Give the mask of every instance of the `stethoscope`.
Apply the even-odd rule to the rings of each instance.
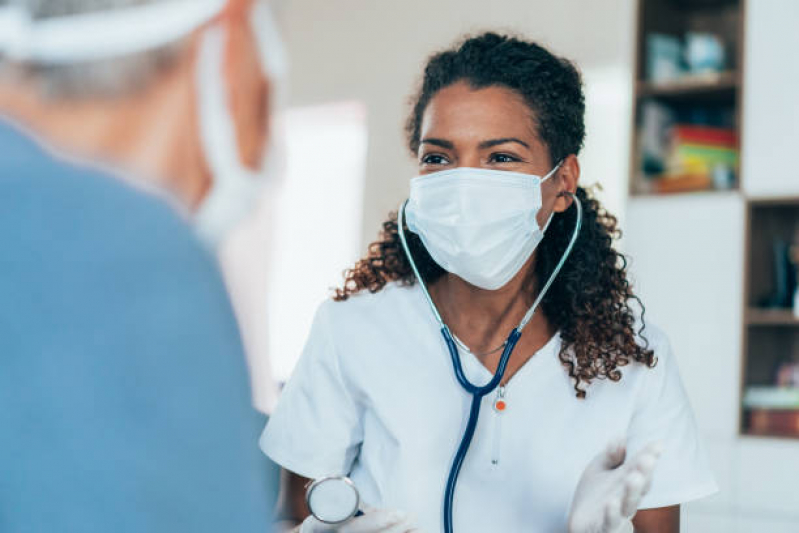
[[[572,237],[563,255],[540,293],[517,327],[513,329],[505,343],[498,367],[492,379],[486,384],[481,386],[475,385],[469,381],[464,372],[458,350],[458,344],[468,350],[451,332],[439,313],[419,272],[407,243],[404,228],[404,213],[407,201],[401,207],[398,214],[398,231],[402,245],[415,276],[437,321],[441,327],[441,332],[451,357],[457,382],[472,396],[472,400],[467,425],[457,450],[448,476],[445,493],[443,515],[445,533],[453,533],[453,500],[458,477],[476,429],[482,399],[498,387],[504,375],[510,356],[522,333],[573,249],[581,228],[583,215],[581,202],[574,194],[566,193],[573,197],[577,207],[577,220]],[[353,482],[347,476],[331,476],[314,481],[306,489],[306,503],[311,513],[320,521],[332,527],[345,523],[360,513],[360,496]]]
[[[453,500],[459,474],[476,430],[482,399],[498,387],[504,375],[510,356],[525,328],[573,249],[581,228],[583,215],[581,202],[576,195],[567,192],[574,200],[577,207],[577,220],[572,237],[562,257],[534,302],[517,327],[512,330],[507,339],[495,374],[487,384],[480,386],[474,384],[465,376],[458,350],[458,344],[466,348],[452,333],[444,322],[431,297],[427,287],[415,263],[406,239],[404,227],[404,214],[408,201],[403,203],[398,213],[398,231],[403,248],[416,278],[435,318],[440,326],[440,331],[450,354],[456,379],[466,392],[472,395],[472,399],[468,421],[461,440],[454,457],[447,481],[444,498],[443,519],[445,533],[453,533]]]

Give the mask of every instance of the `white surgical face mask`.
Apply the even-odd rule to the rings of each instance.
[[[195,226],[200,237],[212,247],[217,247],[240,221],[252,211],[261,195],[263,186],[271,180],[272,176],[281,172],[283,160],[277,146],[281,146],[279,136],[270,127],[270,145],[264,149],[264,157],[259,170],[251,170],[242,162],[239,154],[227,85],[224,76],[224,60],[227,35],[222,26],[208,28],[202,38],[197,75],[197,85],[202,146],[207,163],[213,176],[212,188],[195,213]],[[268,6],[262,1],[256,1],[250,18],[263,72],[270,82],[270,118],[274,121],[284,102],[287,61],[283,45]]]
[[[460,277],[472,285],[489,290],[496,290],[507,284],[521,269],[543,238],[551,216],[543,229],[538,225],[537,216],[542,207],[541,184],[558,170],[560,163],[542,178],[534,175],[487,169],[458,168],[412,178],[410,196],[406,209],[407,228],[419,235],[428,252],[443,269]]]

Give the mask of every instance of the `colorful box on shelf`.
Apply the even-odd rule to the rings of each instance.
[[[743,407],[748,410],[748,427],[750,433],[758,435],[789,436],[794,437],[799,436],[799,387],[748,387],[745,392],[743,400]]]
[[[714,171],[719,167],[727,169],[732,173],[738,168],[738,151],[736,134],[734,130],[696,126],[679,125],[672,128],[667,166],[672,172],[690,174],[704,174],[712,176]]]
[[[699,174],[691,174],[683,173],[681,174],[664,174],[652,179],[652,188],[655,193],[664,194],[672,193],[704,191],[713,189],[713,181],[710,175],[701,173]]]
[[[799,409],[795,410],[780,410],[754,409],[749,412],[748,426],[750,434],[768,436],[799,437]]]
[[[736,132],[732,129],[690,125],[677,125],[672,128],[671,135],[676,142],[686,144],[737,149],[738,144]]]
[[[671,129],[666,161],[667,171],[653,179],[653,189],[659,193],[682,192],[732,188],[739,161],[739,153],[737,145],[737,135],[734,130],[728,129],[689,125],[676,125]]]

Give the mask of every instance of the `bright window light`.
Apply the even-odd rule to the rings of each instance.
[[[288,109],[283,118],[281,134],[286,159],[281,181],[268,187],[258,211],[238,228],[225,247],[222,255],[223,267],[241,329],[248,356],[256,408],[270,413],[277,396],[275,383],[287,380],[300,356],[317,306],[331,295],[331,289],[341,284],[343,271],[354,264],[360,254],[363,194],[367,143],[366,107],[357,101]]]

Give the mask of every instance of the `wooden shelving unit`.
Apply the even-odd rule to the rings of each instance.
[[[781,291],[776,280],[779,243],[799,243],[799,198],[784,198],[758,199],[747,201],[745,260],[745,308],[743,330],[743,344],[741,398],[750,387],[774,387],[777,370],[781,364],[793,362],[799,363],[799,320],[789,306],[795,287],[790,283],[780,303],[778,296]],[[742,434],[764,437],[799,438],[799,409],[750,409],[742,404],[740,417]],[[759,429],[757,417],[770,417],[781,417],[780,429]]]
[[[633,144],[631,152],[629,191],[632,196],[738,189],[740,181],[738,177],[739,165],[732,172],[732,179],[722,186],[717,180],[681,178],[669,180],[660,180],[664,176],[645,162],[652,158],[644,155],[644,111],[644,107],[654,102],[674,115],[678,123],[729,129],[739,133],[741,125],[740,103],[741,99],[743,24],[743,0],[638,0],[638,15],[637,57],[634,85]],[[697,74],[691,73],[666,81],[653,81],[648,78],[648,39],[655,34],[682,38],[689,32],[711,33],[724,40],[727,64],[724,71]]]
[[[743,240],[744,257],[729,257],[730,265],[744,263],[743,292],[738,284],[728,286],[742,307],[742,320],[722,334],[740,337],[740,380],[739,433],[744,436],[799,439],[799,403],[783,402],[782,389],[775,389],[778,383],[799,381],[785,376],[794,372],[791,363],[799,363],[799,320],[791,309],[793,288],[786,288],[785,275],[779,273],[777,257],[786,257],[786,246],[799,244],[799,197],[747,198],[745,189],[741,187],[741,162],[738,156],[733,180],[727,182],[704,179],[686,182],[682,190],[662,186],[679,182],[683,175],[673,169],[686,169],[665,156],[680,156],[679,148],[694,143],[712,146],[714,142],[710,137],[679,135],[692,130],[725,135],[716,145],[739,148],[742,128],[745,70],[743,59],[744,41],[744,13],[754,0],[638,0],[637,62],[634,77],[633,132],[629,186],[632,203],[643,197],[659,196],[663,201],[643,205],[656,206],[661,217],[673,204],[676,217],[686,208],[685,194],[692,194],[690,206],[744,206],[745,234],[734,238]],[[691,69],[660,73],[649,64],[656,55],[647,47],[656,46],[677,48],[688,33],[712,34],[725,44],[727,60],[722,69],[708,74],[691,73]],[[747,187],[763,177],[747,174],[743,182]],[[653,150],[653,140],[662,142],[663,152]],[[730,229],[730,234],[740,235],[739,227]],[[665,163],[659,167],[657,156]],[[786,176],[794,170],[786,167]],[[652,135],[662,130],[663,136]],[[738,354],[730,354],[732,362]],[[781,272],[790,272],[791,266]]]

